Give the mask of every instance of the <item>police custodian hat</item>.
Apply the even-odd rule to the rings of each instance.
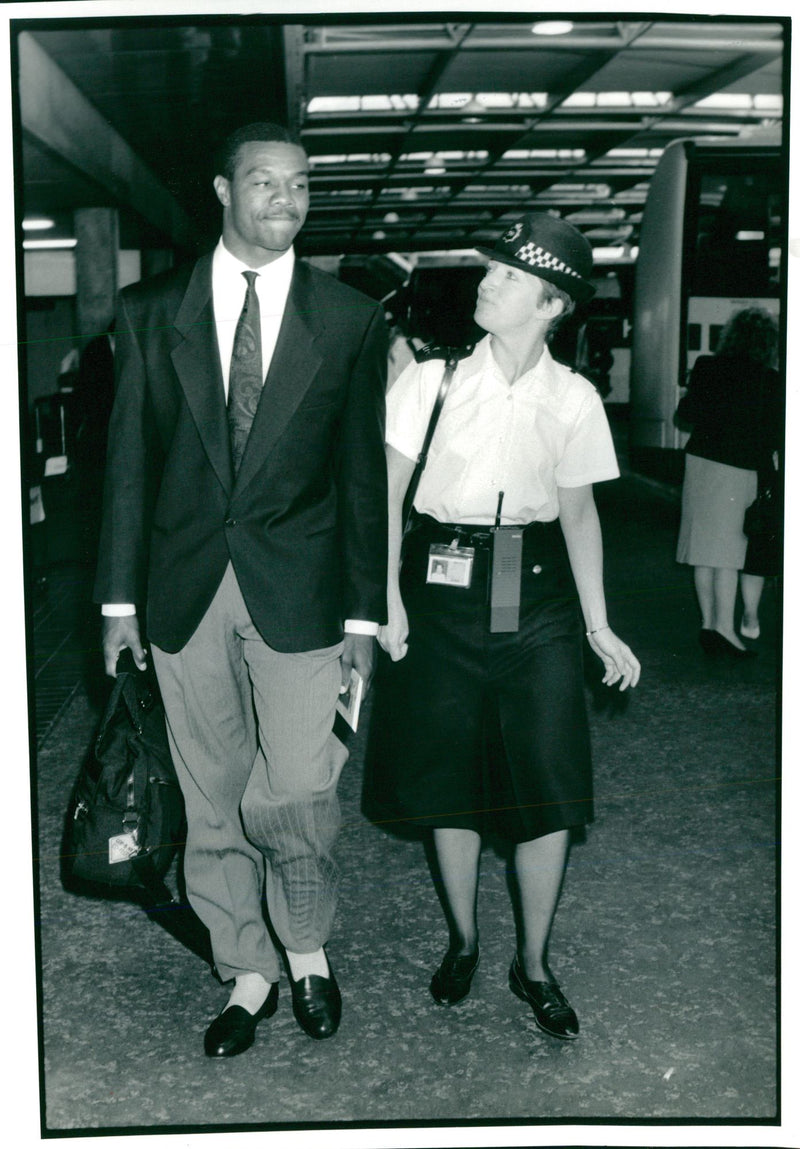
[[[593,259],[591,244],[580,231],[567,222],[545,213],[527,213],[514,222],[496,242],[494,247],[479,246],[478,250],[490,258],[519,268],[551,282],[578,301],[585,301],[592,297],[595,290],[590,281]]]

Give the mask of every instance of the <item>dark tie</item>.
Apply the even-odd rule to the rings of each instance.
[[[254,284],[258,272],[244,271],[243,275],[247,282],[245,301],[238,322],[234,338],[229,378],[228,405],[228,417],[234,470],[238,471],[253,421],[263,384],[261,349],[261,336],[259,303]]]

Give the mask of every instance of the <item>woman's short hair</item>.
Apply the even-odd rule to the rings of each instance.
[[[271,142],[284,143],[303,148],[300,138],[297,134],[284,126],[276,123],[263,121],[245,125],[230,133],[217,150],[214,157],[214,175],[221,175],[230,182],[233,178],[240,148],[247,142]]]
[[[731,315],[722,330],[716,352],[718,354],[736,358],[744,357],[764,366],[772,365],[778,345],[778,325],[774,316],[764,308],[754,306],[742,309]]]
[[[575,299],[567,292],[561,289],[548,280],[540,279],[542,289],[541,302],[548,302],[553,299],[561,301],[563,305],[562,310],[548,323],[547,336],[552,335],[556,330],[574,311],[576,304]]]

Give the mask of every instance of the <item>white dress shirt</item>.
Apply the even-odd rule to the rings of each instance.
[[[244,303],[247,285],[243,272],[249,270],[257,271],[254,287],[259,301],[261,336],[262,376],[266,379],[272,359],[289,292],[295,261],[294,249],[290,248],[275,260],[258,268],[252,269],[229,252],[221,238],[213,254],[212,271],[212,293],[215,322],[226,400],[235,331]]]
[[[518,525],[555,519],[559,514],[558,487],[575,487],[618,477],[619,471],[608,423],[600,396],[590,382],[554,360],[545,346],[537,365],[510,385],[497,365],[491,351],[491,335],[481,339],[472,355],[458,364],[434,435],[413,505],[419,511],[447,523],[491,524],[495,522],[499,493],[503,491],[502,524]],[[387,443],[412,460],[418,457],[445,366],[441,359],[407,366],[387,395]]]
[[[294,249],[290,248],[274,260],[258,268],[251,268],[232,254],[220,238],[212,258],[212,294],[216,333],[226,399],[227,400],[230,368],[236,327],[243,307],[248,284],[242,272],[254,269],[257,273],[254,285],[259,302],[261,337],[262,375],[266,378],[273,356],[289,293],[295,261]],[[343,628],[350,633],[377,635],[378,624],[370,621],[347,619]],[[108,616],[121,616],[135,614],[134,604],[102,604],[102,614]]]

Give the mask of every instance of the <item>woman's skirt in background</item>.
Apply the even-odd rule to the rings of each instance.
[[[757,497],[757,472],[731,466],[686,453],[681,518],[676,557],[678,562],[692,565],[742,570],[747,550],[747,539],[742,530],[745,510]]]

